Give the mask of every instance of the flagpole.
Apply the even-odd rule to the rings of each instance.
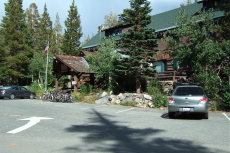
[[[48,49],[46,52],[46,69],[45,82],[45,93],[47,90],[47,83],[48,69]],[[48,47],[49,45],[49,40],[48,42]]]

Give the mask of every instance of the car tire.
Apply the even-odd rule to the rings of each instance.
[[[208,119],[208,113],[204,113],[203,115],[203,119]]]
[[[168,116],[170,119],[174,118],[175,114],[174,112],[168,112]]]
[[[14,94],[10,94],[9,99],[15,99],[15,95]]]
[[[29,98],[32,99],[36,98],[34,97],[36,96],[32,93],[31,93]]]

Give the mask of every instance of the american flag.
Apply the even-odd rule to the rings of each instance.
[[[49,46],[47,44],[44,50],[44,53],[48,53],[47,52],[49,48]]]

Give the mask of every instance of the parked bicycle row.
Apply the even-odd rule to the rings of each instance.
[[[65,102],[70,103],[72,102],[73,98],[71,94],[72,93],[70,93],[63,91],[51,91],[47,93],[43,93],[42,97],[40,98],[44,101],[56,102],[60,102],[65,103]]]

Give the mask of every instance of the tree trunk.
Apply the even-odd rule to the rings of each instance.
[[[141,93],[141,75],[138,71],[136,74],[136,93],[139,94]]]

